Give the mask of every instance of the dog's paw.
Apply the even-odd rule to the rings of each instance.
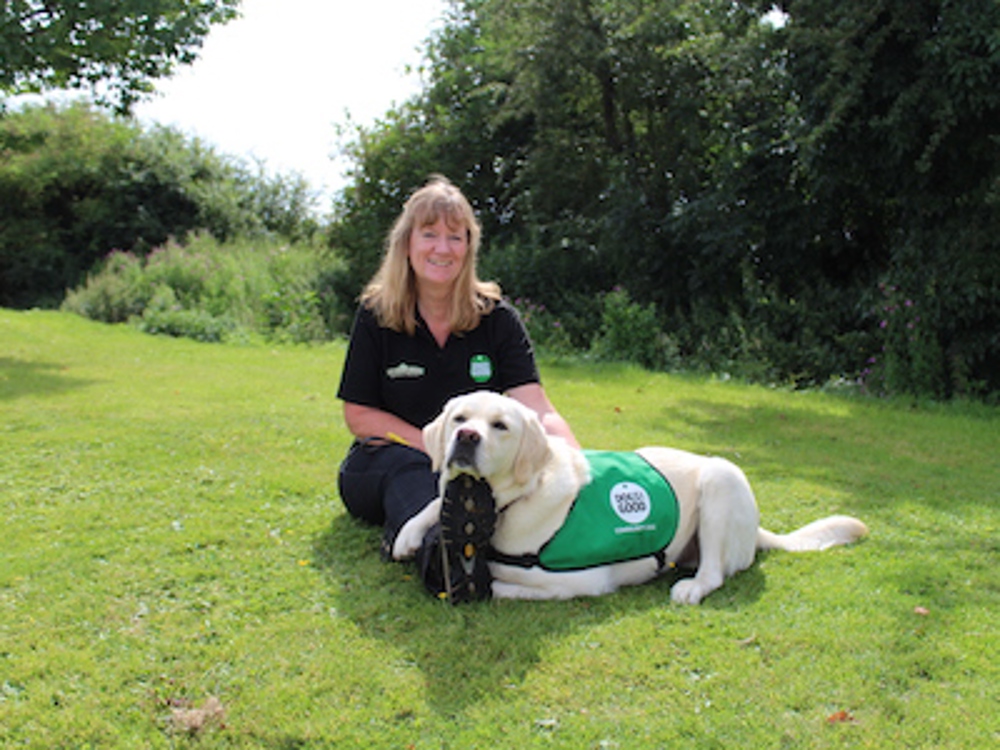
[[[394,560],[400,561],[409,559],[413,557],[422,544],[423,540],[423,534],[416,523],[407,523],[400,531],[394,542],[392,550],[392,556]]]
[[[695,578],[688,578],[678,581],[671,589],[671,600],[677,603],[692,605],[697,605],[712,589],[709,588]]]

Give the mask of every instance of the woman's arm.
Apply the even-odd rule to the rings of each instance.
[[[351,433],[360,439],[375,437],[401,442],[425,452],[421,430],[388,412],[376,408],[345,401],[343,405],[345,422]]]
[[[541,383],[530,383],[510,389],[507,394],[524,405],[534,410],[538,415],[547,433],[564,438],[568,444],[576,448],[581,447],[567,422],[557,411],[548,398]]]

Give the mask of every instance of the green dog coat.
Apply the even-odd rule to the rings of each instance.
[[[526,567],[538,566],[551,571],[578,570],[650,556],[662,557],[662,553],[673,539],[678,525],[679,509],[674,491],[665,478],[637,452],[587,451],[583,452],[590,465],[591,481],[581,489],[563,524],[535,555],[510,556],[494,551],[491,558],[498,562]]]

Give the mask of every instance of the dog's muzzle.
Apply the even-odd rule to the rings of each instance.
[[[451,451],[448,461],[448,468],[469,470],[473,472],[477,471],[477,450],[481,440],[480,434],[473,429],[459,429],[453,438]]]

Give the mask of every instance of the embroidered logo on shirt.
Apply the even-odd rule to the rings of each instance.
[[[487,382],[491,379],[493,372],[492,367],[492,363],[488,356],[480,354],[481,355],[474,355],[470,360],[469,375],[477,383],[482,384]]]
[[[386,374],[390,379],[417,378],[424,376],[426,372],[425,368],[418,365],[414,365],[403,362],[386,370]]]

